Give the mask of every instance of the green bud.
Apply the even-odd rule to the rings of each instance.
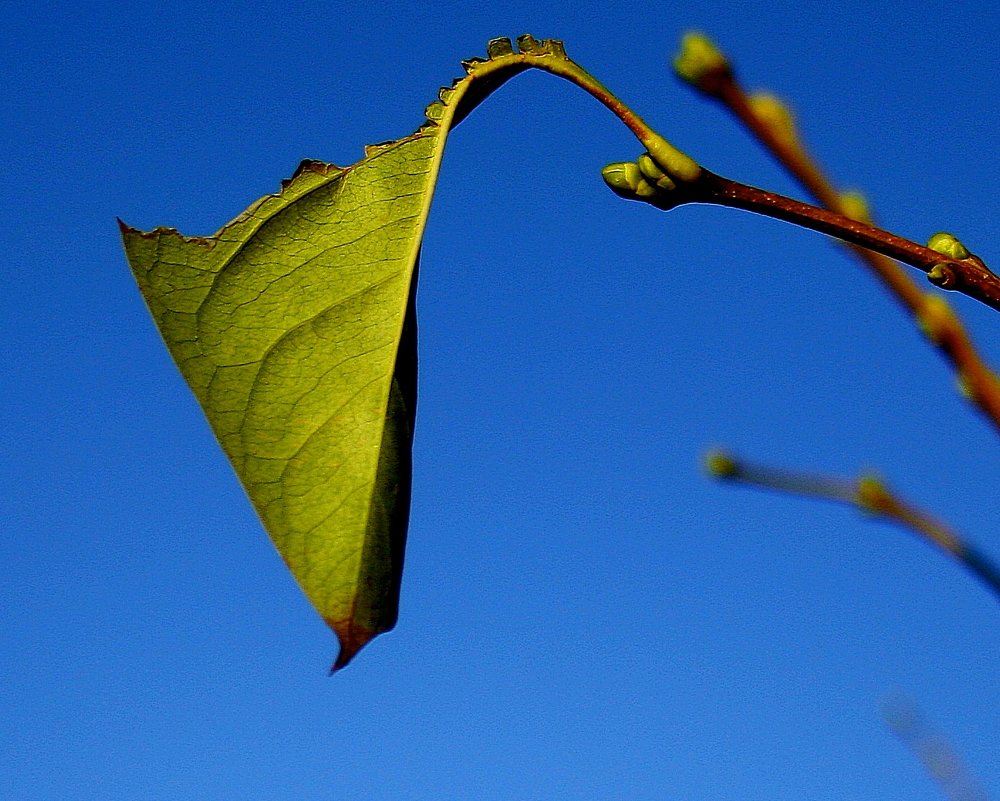
[[[916,316],[918,325],[922,333],[935,345],[940,345],[946,332],[954,327],[956,320],[950,305],[945,298],[937,294],[925,293],[922,302]]]
[[[887,487],[877,475],[864,475],[857,481],[857,504],[865,511],[875,514],[880,514],[886,511],[887,502],[891,497]]]
[[[659,190],[669,191],[675,189],[676,185],[673,180],[662,171],[648,153],[644,153],[639,158],[637,162],[639,168],[644,178],[655,185]]]
[[[670,191],[676,189],[676,185],[670,177],[665,175],[654,183],[660,191]]]
[[[651,198],[659,194],[658,188],[654,185],[649,183],[645,178],[641,178],[638,185],[635,190],[635,195],[639,198],[646,199]]]
[[[951,234],[946,232],[940,232],[933,235],[928,242],[928,248],[951,258],[958,259],[964,259],[970,256],[969,252],[959,240]]]
[[[956,278],[953,268],[946,264],[935,264],[928,272],[927,276],[929,281],[933,284],[943,289],[953,289],[956,283]]]
[[[639,199],[648,200],[660,194],[661,189],[647,180],[642,173],[639,166],[634,162],[621,162],[607,165],[602,171],[602,175],[606,183],[616,194],[627,199]],[[673,184],[665,177],[661,180],[669,182],[672,189]]]
[[[689,156],[678,149],[661,136],[654,134],[652,138],[644,143],[651,158],[660,169],[675,182],[691,182],[697,179],[701,174],[702,167]]]
[[[616,194],[630,198],[634,196],[642,181],[642,177],[638,165],[633,162],[620,162],[607,165],[602,170],[602,176],[605,182]]]
[[[674,72],[682,79],[697,86],[706,74],[713,70],[728,69],[729,64],[726,58],[711,39],[699,32],[689,31],[683,35],[680,44],[680,49],[673,61]]]
[[[777,135],[786,140],[794,142],[798,139],[793,114],[783,101],[774,95],[767,93],[756,93],[747,98],[754,114],[764,122]]]
[[[869,206],[867,200],[864,195],[856,191],[841,192],[838,197],[840,206],[841,213],[850,218],[862,222],[871,223],[872,219]]]
[[[718,478],[733,478],[737,476],[740,471],[737,461],[728,454],[719,450],[714,450],[707,453],[704,458],[704,465],[707,472],[711,475]]]
[[[662,170],[655,163],[648,153],[644,153],[637,159],[637,164],[641,172],[646,179],[654,183],[665,176]]]

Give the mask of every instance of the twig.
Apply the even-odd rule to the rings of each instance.
[[[945,240],[954,244],[954,249],[940,244],[937,249],[921,245],[869,224],[841,214],[719,176],[703,168],[690,180],[677,180],[674,174],[660,171],[658,162],[640,157],[636,163],[614,163],[605,167],[602,174],[610,188],[623,198],[645,202],[664,211],[689,203],[716,204],[750,211],[805,227],[878,252],[922,270],[938,286],[960,292],[1000,312],[1000,277],[991,272],[980,259],[968,253],[954,237],[944,234],[931,241]],[[948,249],[965,255],[956,257]]]
[[[780,100],[768,94],[749,94],[740,85],[728,59],[702,34],[690,33],[683,38],[680,53],[675,61],[675,69],[682,78],[708,97],[718,101],[735,116],[819,203],[832,211],[866,222],[870,221],[867,208],[859,197],[837,191],[804,147],[790,112]],[[905,271],[888,257],[863,247],[853,246],[854,252],[881,280],[890,292],[911,315],[956,370],[962,390],[996,426],[1000,429],[1000,377],[988,367],[976,349],[964,327],[945,299],[920,289]],[[940,280],[943,270],[935,272],[933,266],[927,273],[932,280]],[[973,269],[985,268],[980,261]]]
[[[886,519],[908,530],[937,547],[959,562],[979,579],[1000,598],[1000,569],[984,555],[963,541],[943,523],[899,499],[877,476],[867,475],[854,481],[749,464],[721,451],[714,451],[707,455],[705,465],[710,474],[721,479],[735,481],[777,491],[838,502]]]

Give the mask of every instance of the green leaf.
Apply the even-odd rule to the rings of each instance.
[[[409,510],[417,367],[415,293],[420,244],[447,134],[472,108],[510,77],[532,66],[569,63],[559,42],[521,37],[517,54],[508,40],[492,40],[488,59],[464,62],[467,73],[426,109],[427,122],[407,138],[367,148],[365,159],[347,168],[306,160],[276,195],[264,197],[210,238],[186,237],[167,227],[144,233],[120,224],[126,253],[144,298],[179,369],[190,386],[277,549],[316,609],[337,634],[341,649],[333,669],[341,668],[373,637],[395,626]]]

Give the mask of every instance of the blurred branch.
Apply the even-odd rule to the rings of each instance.
[[[884,719],[892,731],[916,755],[932,778],[939,784],[945,795],[953,801],[987,801],[987,795],[978,785],[949,742],[927,724],[914,704],[904,698],[895,698],[886,703],[883,710]]]
[[[948,526],[899,499],[877,476],[865,475],[855,481],[749,464],[721,451],[715,451],[708,454],[705,461],[708,472],[718,478],[756,486],[781,492],[834,501],[855,507],[865,512],[881,517],[906,529],[934,545],[962,564],[1000,598],[1000,569],[985,556],[959,538]]]
[[[719,102],[738,119],[819,203],[831,211],[868,223],[872,220],[867,205],[859,194],[838,192],[803,145],[790,111],[782,101],[767,93],[748,94],[739,83],[729,61],[706,36],[689,32],[684,37],[674,67],[678,75],[706,96]],[[855,254],[882,282],[955,369],[961,390],[1000,430],[1000,377],[986,365],[958,317],[943,297],[921,290],[903,268],[890,258],[863,247],[850,245]],[[953,258],[976,261],[974,272],[984,265],[948,234],[937,234],[928,244],[931,249]],[[927,273],[930,280],[945,289],[960,289],[947,269],[932,269]]]

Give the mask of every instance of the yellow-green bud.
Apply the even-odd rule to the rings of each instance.
[[[934,264],[928,272],[927,276],[929,281],[933,284],[943,289],[954,289],[957,282],[956,276],[954,270],[948,264]]]
[[[775,134],[789,141],[796,141],[797,135],[793,114],[783,101],[776,96],[768,93],[755,93],[748,98],[752,110]]]
[[[675,182],[690,182],[696,180],[701,174],[701,166],[689,156],[678,149],[661,136],[654,134],[648,141],[644,141],[648,152],[652,159],[661,170]]]
[[[948,330],[953,328],[956,321],[954,313],[950,305],[945,298],[937,294],[926,293],[916,316],[918,325],[922,333],[935,345],[940,345],[944,335]]]
[[[864,475],[857,481],[857,503],[863,510],[875,514],[884,513],[886,509],[886,503],[890,496],[887,487],[877,475]]]
[[[635,195],[640,198],[647,199],[655,196],[659,193],[657,187],[650,183],[644,178],[642,178],[635,190]]]
[[[649,199],[655,197],[665,190],[675,189],[675,185],[668,176],[661,171],[648,155],[639,158],[641,163],[631,162],[612,163],[603,168],[602,175],[606,183],[616,194],[627,199]],[[649,180],[656,174],[662,176],[653,183]]]
[[[618,194],[628,197],[633,196],[638,188],[642,177],[638,165],[633,162],[620,162],[607,165],[602,170],[602,177],[607,185]]]
[[[636,162],[644,178],[660,189],[668,191],[676,188],[674,181],[662,171],[648,153],[643,153]]]
[[[856,191],[847,191],[839,194],[840,211],[846,216],[858,221],[868,223],[872,221],[870,210],[867,200],[864,195]]]
[[[648,153],[643,153],[637,160],[637,164],[644,177],[648,180],[655,183],[655,182],[666,175],[663,172],[653,160]]]
[[[719,69],[728,69],[729,65],[727,59],[710,38],[700,32],[690,31],[683,35],[680,44],[680,49],[673,61],[674,70],[679,77],[692,84],[697,85],[708,72]]]
[[[958,259],[964,259],[969,257],[970,253],[958,239],[950,233],[944,232],[940,232],[933,235],[928,242],[928,248],[951,258]]]
[[[738,475],[739,471],[739,466],[736,460],[726,453],[718,450],[714,450],[707,453],[704,458],[704,465],[707,472],[711,475],[718,478],[732,478]]]

